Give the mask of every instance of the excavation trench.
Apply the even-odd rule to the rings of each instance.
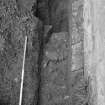
[[[51,0],[50,1],[46,1],[40,0],[37,4],[41,6],[37,9],[36,16],[42,21],[44,29],[44,36],[43,45],[44,43],[43,52],[43,60],[41,61],[43,65],[42,65],[40,78],[41,82],[39,92],[39,96],[40,104],[38,101],[38,105],[55,104],[66,104],[75,105],[79,104],[79,105],[83,104],[86,105],[90,104],[89,99],[89,87],[88,89],[89,83],[89,78],[83,77],[87,75],[85,71],[84,70],[84,58],[83,49],[84,43],[83,36],[84,38],[83,15],[83,10],[84,4],[85,3],[80,0],[74,1],[67,1],[62,0],[62,1],[57,0],[52,2]]]
[[[3,0],[4,4],[0,4],[2,8],[0,22],[1,22],[0,31],[0,46],[0,70],[2,70],[0,77],[2,79],[0,87],[0,99],[5,100],[12,105],[18,105],[19,99],[20,83],[22,63],[23,53],[24,38],[27,34],[28,40],[27,45],[25,65],[25,73],[23,90],[22,105],[83,105],[90,105],[88,99],[88,81],[84,77],[84,68],[83,45],[84,44],[83,37],[83,1],[79,0],[36,0],[38,1],[32,0],[26,0],[28,1],[20,0],[8,0],[8,3]],[[5,12],[4,5],[9,8]]]

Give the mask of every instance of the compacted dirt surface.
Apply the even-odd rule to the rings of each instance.
[[[88,91],[89,83],[88,79],[84,77],[84,71],[83,40],[83,0],[72,0],[70,3],[69,0],[10,0],[0,0],[0,105],[19,105],[20,88],[21,80],[22,66],[24,49],[25,37],[26,35],[28,39],[26,51],[25,62],[23,90],[22,105],[90,105],[89,100],[89,93]],[[68,2],[71,7],[70,12],[68,9]],[[71,21],[69,25],[69,20]]]

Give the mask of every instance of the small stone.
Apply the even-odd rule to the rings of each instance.
[[[69,99],[71,97],[69,96],[65,96],[64,99]]]
[[[51,60],[57,60],[58,56],[59,55],[55,52],[46,52],[46,56]]]
[[[83,42],[81,40],[81,42],[74,45],[72,45],[72,53],[73,55],[82,54],[83,52]]]
[[[53,33],[52,37],[53,35],[52,39],[55,39],[59,41],[63,39],[64,41],[67,40],[68,32],[61,32],[57,33]]]
[[[81,41],[82,41],[83,37],[83,33],[79,33],[78,29],[75,27],[72,29],[72,44],[75,44]]]
[[[18,78],[17,76],[14,80],[16,83],[20,80]]]
[[[3,51],[4,47],[5,40],[4,39],[0,34],[0,51]]]

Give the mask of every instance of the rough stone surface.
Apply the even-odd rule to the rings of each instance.
[[[72,71],[78,70],[84,67],[83,62],[84,64],[84,60],[82,59],[84,59],[83,54],[83,42],[79,42],[81,43],[78,43],[74,45],[72,45]]]
[[[83,20],[84,22],[83,17],[83,1],[81,0],[76,0],[78,1],[74,1],[72,4],[72,32],[71,32],[72,34],[71,38],[72,36],[72,44],[79,43],[77,42],[83,41],[84,30],[83,29]]]

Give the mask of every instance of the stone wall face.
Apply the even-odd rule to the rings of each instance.
[[[85,78],[84,61],[84,29],[83,25],[84,21],[83,13],[84,1],[82,0],[74,0],[72,3],[72,19],[71,36],[71,42],[72,40],[71,45],[72,50],[71,65],[71,71],[72,87],[72,94],[71,98],[72,102],[72,105],[79,105],[84,104],[88,105],[89,103],[89,98],[88,94],[89,96],[88,85],[88,79]]]

